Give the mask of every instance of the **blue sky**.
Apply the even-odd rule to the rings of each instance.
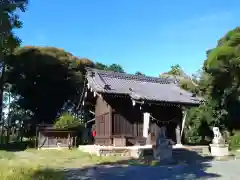
[[[27,12],[21,15],[25,26],[16,33],[23,39],[23,45],[55,46],[66,50],[80,57],[86,57],[92,60],[107,64],[116,63],[121,64],[126,72],[133,73],[140,71],[148,75],[157,76],[162,72],[169,70],[170,66],[174,64],[180,64],[183,69],[189,74],[193,73],[201,68],[202,63],[206,57],[205,52],[216,45],[216,41],[228,31],[239,25],[240,10],[239,12],[240,0],[216,0],[212,1],[208,0],[137,0],[73,0],[69,1],[57,0],[30,0],[30,4]]]

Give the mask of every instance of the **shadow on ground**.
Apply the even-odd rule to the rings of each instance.
[[[65,177],[64,179],[70,179],[74,180],[81,179],[91,179],[91,177],[95,177],[99,180],[116,180],[125,179],[150,180],[148,179],[154,180],[165,179],[169,180],[194,179],[206,179],[217,178],[221,176],[217,174],[207,173],[206,171],[211,165],[212,157],[204,157],[195,152],[187,150],[182,148],[180,152],[174,152],[173,155],[175,162],[168,164],[149,165],[150,159],[141,159],[135,160],[131,159],[119,161],[113,163],[109,162],[98,164],[94,166],[82,168],[72,169],[52,170],[55,171],[59,171],[59,173],[63,173]],[[44,174],[44,170],[41,170],[41,172],[35,172],[37,173]],[[49,168],[47,171],[49,172]]]
[[[0,144],[0,150],[3,150],[11,152],[25,151],[29,146],[29,142],[12,142],[14,143]]]

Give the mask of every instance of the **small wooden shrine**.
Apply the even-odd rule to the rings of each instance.
[[[110,72],[88,68],[86,76],[87,82],[87,90],[85,93],[85,97],[83,104],[89,102],[95,105],[95,117],[96,131],[95,144],[104,145],[125,146],[138,145],[136,144],[145,145],[147,137],[151,136],[151,143],[155,142],[155,139],[161,127],[165,126],[167,137],[177,144],[181,144],[181,139],[185,122],[185,108],[193,106],[198,106],[201,102],[201,98],[195,96],[195,95],[180,88],[178,83],[175,79],[167,78],[158,78],[127,74],[123,73]]]
[[[43,125],[38,125],[36,131],[37,138],[37,142],[36,145],[38,149],[43,148],[64,148],[75,147],[77,144],[77,139],[78,131],[75,129],[57,129],[55,128],[51,125],[41,124]]]

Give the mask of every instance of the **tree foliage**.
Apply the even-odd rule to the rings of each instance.
[[[59,118],[58,117],[54,123],[54,127],[58,129],[67,129],[74,128],[78,127],[83,126],[83,122],[82,122],[77,118],[73,116],[69,113],[65,113],[67,112],[63,113]]]
[[[108,66],[99,62],[98,61],[95,65],[95,68],[102,70],[107,70],[108,68]]]
[[[187,133],[191,134],[185,135],[187,136],[196,137],[195,141],[198,142],[203,139],[202,137],[204,133],[209,134],[205,132],[202,132],[201,124],[206,124],[210,128],[214,126],[218,126],[223,131],[229,131],[230,133],[235,129],[239,129],[240,125],[239,116],[240,118],[240,110],[239,112],[240,104],[240,36],[240,28],[238,27],[228,32],[224,37],[219,40],[217,46],[212,49],[207,51],[207,58],[204,62],[203,67],[203,71],[198,81],[199,88],[199,92],[206,100],[204,104],[199,108],[195,108],[190,110],[187,121],[188,122]],[[195,135],[190,133],[193,126],[195,129]]]
[[[70,53],[58,48],[52,47],[44,47],[26,46],[24,47],[16,48],[13,53],[7,55],[4,61],[6,68],[4,83],[11,84],[10,88],[11,96],[14,97],[13,105],[9,113],[9,117],[15,122],[18,115],[20,120],[26,127],[26,131],[33,135],[35,125],[42,122],[47,123],[53,123],[54,119],[64,112],[70,111],[74,113],[79,111],[79,104],[83,89],[85,77],[85,67],[93,67],[110,71],[120,72],[124,72],[123,68],[117,64],[113,64],[108,66],[100,63],[95,64],[89,59],[76,57]],[[27,121],[23,121],[23,117],[26,117]],[[65,113],[63,117],[67,116]]]
[[[18,97],[17,103],[25,110],[28,110],[32,112],[34,121],[38,123],[43,121],[47,123],[51,122],[62,110],[63,105],[68,102],[77,103],[75,99],[77,95],[81,94],[83,84],[84,68],[86,66],[93,66],[93,64],[90,60],[77,58],[70,53],[66,52],[62,49],[58,49],[53,47],[25,47],[16,49],[14,53],[6,58],[5,61],[7,65],[6,78],[6,82],[12,84],[11,92]]]
[[[0,28],[0,57],[3,58],[3,55],[7,54],[12,52],[14,48],[18,46],[21,42],[19,38],[15,35],[13,31],[14,29],[18,29],[22,27],[22,23],[19,18],[19,11],[25,11],[28,0],[2,0],[0,3],[0,23],[1,21]]]
[[[121,65],[117,64],[110,64],[112,65],[108,66],[108,70],[111,71],[117,72],[124,73],[124,70]]]
[[[110,71],[124,73],[124,70],[121,65],[117,64],[113,63],[115,64],[108,65],[110,66],[97,62],[95,65],[95,68],[102,70]]]
[[[179,84],[182,88],[195,94],[197,94],[199,93],[199,89],[196,78],[195,76],[193,81],[192,77],[188,76],[183,70],[179,64],[177,64],[170,67],[172,68],[167,72],[160,75],[160,77],[172,78],[179,82]],[[195,83],[194,81],[195,79]]]
[[[220,114],[217,120],[219,124],[224,124],[228,128],[232,129],[238,127],[239,127],[239,118],[240,114],[239,110],[240,106],[240,98],[239,100],[240,94],[240,28],[236,28],[229,32],[222,38],[218,42],[217,47],[211,50],[207,55],[207,59],[204,63],[204,69],[206,73],[209,77],[209,82],[210,86],[207,88],[209,92],[210,97],[216,102],[216,108],[220,113]]]
[[[145,74],[139,71],[138,70],[135,74],[135,75],[144,76],[145,76]]]
[[[28,0],[2,0],[0,3],[0,110],[1,132],[1,144],[3,141],[3,136],[4,132],[3,130],[6,123],[4,122],[9,121],[9,117],[6,121],[5,116],[1,116],[3,115],[4,99],[4,89],[6,85],[4,84],[5,72],[5,65],[3,60],[5,56],[11,54],[15,48],[19,46],[21,42],[21,40],[14,34],[14,30],[22,27],[22,23],[20,20],[19,16],[19,12],[24,12],[28,3]],[[8,136],[7,139],[9,139],[10,129],[10,122],[8,122],[7,132]]]
[[[184,74],[184,72],[179,64],[178,64],[171,66],[170,72],[169,70],[166,74],[170,74],[176,76],[183,76]]]

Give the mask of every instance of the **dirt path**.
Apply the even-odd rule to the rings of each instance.
[[[97,168],[95,172],[90,175],[88,174],[89,170],[69,169],[66,173],[66,178],[69,180],[91,179],[92,176],[96,177],[97,180],[124,180],[124,179],[128,180],[132,179],[143,180],[150,180],[148,179],[155,180],[189,180],[202,179],[237,180],[239,179],[239,171],[237,167],[240,165],[240,160],[218,161],[213,161],[208,163],[200,164],[188,164],[190,165],[185,164],[172,166],[159,166],[155,167],[139,166],[130,166],[126,167],[118,166],[102,166]]]

